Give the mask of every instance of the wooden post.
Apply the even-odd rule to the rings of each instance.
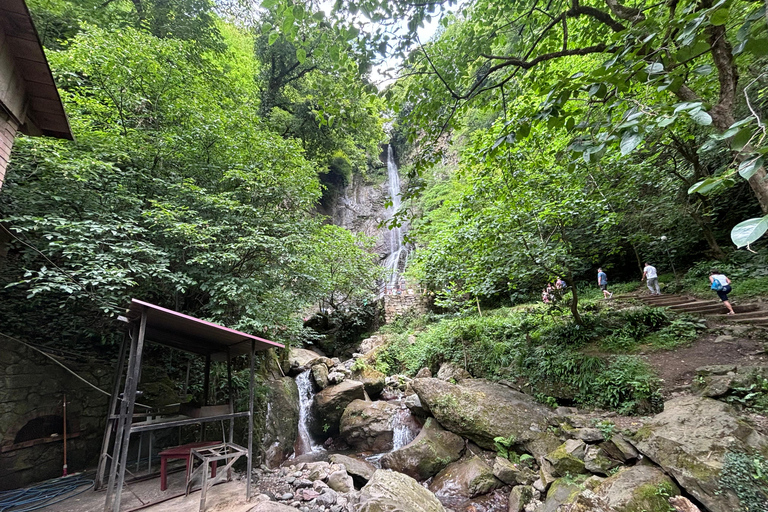
[[[67,461],[67,404],[66,393],[63,396],[63,476],[67,476],[67,468],[68,470]]]
[[[234,402],[233,391],[232,370],[231,351],[229,347],[227,347],[227,362],[228,382],[229,410],[230,413],[234,413]],[[229,428],[229,443],[232,443],[234,440],[233,436],[234,432],[234,418],[231,418]]]
[[[202,406],[207,406],[209,402],[210,379],[211,361],[211,355],[207,353],[206,357],[204,373],[203,396],[203,401]],[[201,441],[207,441],[207,424],[201,424]]]

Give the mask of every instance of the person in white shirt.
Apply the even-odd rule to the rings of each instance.
[[[661,295],[659,286],[658,279],[657,271],[655,267],[646,262],[643,271],[643,275],[640,281],[647,280],[647,286],[651,293],[651,295]]]
[[[727,315],[734,315],[735,313],[728,299],[728,293],[732,292],[731,280],[718,270],[714,269],[710,271],[709,280],[712,285],[716,279],[722,287],[719,289],[712,288],[717,294],[729,311]]]

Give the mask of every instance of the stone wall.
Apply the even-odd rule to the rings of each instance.
[[[0,491],[25,486],[31,483],[61,476],[63,463],[63,444],[61,434],[16,443],[17,433],[31,421],[45,417],[57,419],[62,416],[63,397],[66,393],[68,434],[67,450],[68,456],[68,472],[72,473],[94,465],[97,461],[100,450],[109,397],[95,390],[41,354],[15,341],[4,339],[0,341]],[[65,365],[93,384],[106,391],[111,392],[113,370],[103,363],[83,360],[76,361],[62,360]]]
[[[429,299],[427,296],[417,293],[410,289],[399,295],[395,294],[391,295],[385,295],[384,300],[385,322],[389,323],[399,316],[411,312],[418,314],[424,314],[428,311]]]

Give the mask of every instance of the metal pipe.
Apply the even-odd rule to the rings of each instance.
[[[253,456],[252,452],[253,446],[253,426],[254,404],[254,362],[255,340],[251,340],[250,359],[249,397],[249,410],[248,419],[249,423],[248,427],[247,466],[247,473],[246,477],[247,485],[247,501],[250,501],[251,497],[251,488],[252,472]]]

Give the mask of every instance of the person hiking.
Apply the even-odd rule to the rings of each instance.
[[[661,295],[658,281],[658,277],[656,268],[645,261],[645,265],[643,269],[643,275],[640,281],[647,280],[646,284],[652,295]]]
[[[598,268],[598,272],[597,277],[598,284],[603,293],[605,299],[612,298],[612,293],[607,290],[607,284],[608,282],[606,273],[601,269],[603,268]]]
[[[731,280],[728,278],[717,269],[712,269],[709,276],[709,280],[711,284],[711,289],[715,291],[723,303],[729,311],[727,315],[734,315],[735,313],[728,299],[728,293],[732,292]]]

